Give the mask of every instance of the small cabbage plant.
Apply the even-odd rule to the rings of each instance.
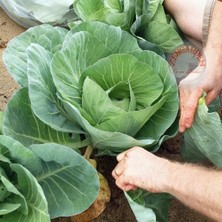
[[[100,21],[112,25],[120,27],[133,35],[137,38],[140,45],[143,49],[150,49],[155,50],[158,54],[162,54],[161,51],[168,53],[172,53],[176,47],[183,44],[183,42],[179,34],[177,26],[173,19],[165,12],[163,5],[163,0],[94,0],[74,0],[74,9],[76,13],[81,20],[77,22],[85,21]],[[77,23],[75,22],[69,24],[70,27],[74,26]]]
[[[69,216],[80,213],[90,206],[95,200],[98,193],[99,186],[98,181],[98,176],[96,170],[80,155],[72,149],[55,143],[37,144],[33,145],[28,148],[12,138],[4,135],[0,135],[0,221],[5,222],[13,221],[34,222],[51,222],[50,218],[55,218],[61,216]]]

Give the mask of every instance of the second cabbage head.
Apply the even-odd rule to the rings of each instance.
[[[32,110],[40,120],[57,130],[77,134],[82,134],[97,148],[103,153],[117,153],[134,146],[142,146],[151,150],[156,150],[164,140],[175,135],[177,128],[175,122],[178,110],[178,96],[177,85],[173,73],[166,60],[161,57],[154,52],[142,50],[133,36],[117,27],[98,22],[84,22],[75,27],[66,34],[62,45],[58,47],[58,51],[53,53],[47,50],[44,44],[36,42],[32,43],[25,49],[27,68],[27,79]],[[39,28],[56,29],[45,25],[32,28],[30,32],[37,33]],[[68,128],[65,122],[61,125],[61,116],[71,123]],[[47,104],[53,94],[53,106]],[[45,82],[46,88],[40,88],[44,85],[38,82]],[[48,118],[44,116],[47,107]],[[9,70],[11,64],[5,64]],[[59,116],[54,114],[59,112]],[[9,53],[10,48],[5,54]]]

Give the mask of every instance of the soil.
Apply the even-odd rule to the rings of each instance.
[[[117,188],[113,179],[111,175],[111,172],[114,167],[116,163],[115,158],[106,156],[98,159],[98,169],[107,179],[109,183],[111,191],[111,199],[107,206],[105,210],[100,216],[93,220],[93,222],[137,222],[121,190]],[[15,81],[11,78],[6,69],[3,63],[2,54],[9,40],[26,30],[20,26],[13,21],[5,14],[0,7],[0,110],[4,112],[7,102],[13,93],[18,87]],[[210,220],[201,215],[185,206],[174,198],[170,211],[169,216],[169,222],[210,222]],[[176,160],[180,161],[179,153],[180,143],[180,137],[175,138],[177,139],[170,140],[164,143],[161,148],[158,154],[165,157],[169,159]],[[70,221],[70,218],[59,218],[52,221],[55,222]]]

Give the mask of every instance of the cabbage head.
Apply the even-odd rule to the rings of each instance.
[[[4,61],[9,71],[16,72],[15,63],[19,65],[22,59],[26,65],[28,71],[20,73],[20,79],[28,79],[27,84],[32,112],[43,122],[56,130],[75,134],[81,134],[80,138],[86,139],[102,153],[117,153],[134,146],[141,146],[153,151],[157,149],[163,141],[175,135],[177,131],[178,95],[177,85],[172,71],[166,60],[152,51],[142,50],[139,46],[136,38],[120,28],[96,21],[94,22],[84,22],[75,27],[66,34],[64,40],[55,53],[47,50],[46,43],[35,41],[27,46],[27,40],[24,45],[22,38],[18,38],[11,41],[4,54]],[[17,52],[18,60],[7,62],[12,50],[16,50],[13,45],[20,45],[21,58]],[[42,25],[29,30],[29,32],[38,33],[38,29],[56,29],[47,25]],[[41,39],[44,39],[44,33],[41,31]],[[23,51],[21,46],[25,45]],[[55,33],[52,31],[52,38]],[[15,72],[11,76],[16,76]]]

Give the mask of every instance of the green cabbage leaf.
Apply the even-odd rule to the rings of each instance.
[[[32,145],[28,148],[24,146],[19,142],[5,135],[1,135],[0,138],[0,203],[1,209],[0,211],[1,221],[19,221],[36,222],[38,221],[49,222],[50,218],[54,218],[62,216],[70,216],[81,213],[91,205],[95,200],[98,194],[99,188],[99,182],[97,172],[85,158],[70,148],[61,145],[50,143]]]
[[[184,159],[188,161],[197,162],[201,162],[208,161],[220,169],[222,166],[222,146],[221,148],[222,140],[222,127],[220,115],[215,111],[209,113],[208,107],[206,105],[204,95],[199,101],[197,112],[195,116],[195,120],[191,128],[187,129],[184,135],[184,141],[181,153]]]

